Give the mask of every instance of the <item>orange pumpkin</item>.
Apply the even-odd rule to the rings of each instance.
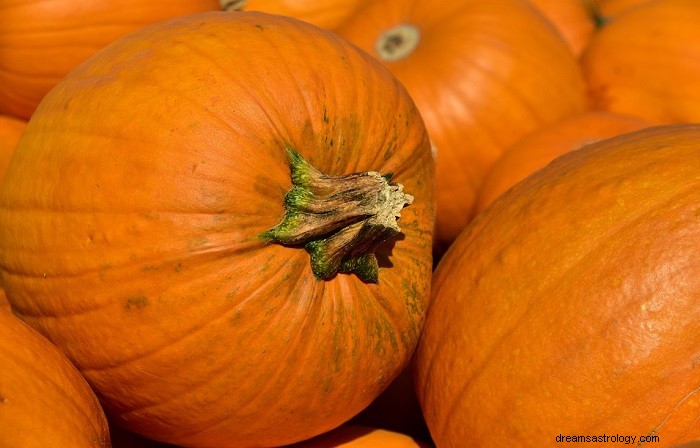
[[[696,0],[667,0],[643,3],[612,19],[594,35],[580,60],[589,89],[592,107],[596,109],[637,116],[656,124],[700,121],[700,25],[700,3]]]
[[[564,155],[514,187],[480,215],[450,248],[436,269],[430,308],[417,354],[417,392],[434,441],[438,447],[504,447],[515,441],[522,447],[554,446],[557,435],[602,434],[658,435],[666,446],[700,437],[700,378],[698,374],[700,321],[700,264],[698,258],[700,196],[697,175],[700,170],[700,124],[648,128],[599,142]]]
[[[543,127],[526,136],[506,151],[498,160],[486,177],[476,203],[476,212],[480,213],[488,205],[518,182],[546,165],[560,155],[578,149],[588,144],[646,127],[647,123],[639,118],[604,112],[584,112]]]
[[[48,341],[10,313],[0,312],[0,401],[0,447],[38,448],[55,447],[88,448],[110,448],[109,434],[106,418],[94,393],[73,365]]]
[[[113,43],[66,77],[44,98],[17,147],[0,196],[0,273],[15,312],[46,335],[77,364],[99,394],[117,424],[152,439],[180,445],[204,447],[273,446],[304,440],[338,426],[368,405],[408,363],[420,333],[427,304],[432,265],[433,193],[434,170],[427,132],[406,90],[377,61],[336,35],[292,18],[251,12],[211,12],[149,27]]]
[[[217,0],[144,1],[140,0],[46,0],[11,0],[0,3],[0,113],[28,119],[45,94],[66,74],[101,48],[118,38],[149,24],[198,12],[214,10],[219,8]]]
[[[334,29],[338,26],[349,16],[356,11],[364,0],[249,0],[220,0],[222,10],[234,10],[257,11],[288,16],[303,20],[325,29]]]
[[[548,19],[561,35],[567,43],[573,53],[577,56],[581,54],[596,30],[595,17],[585,0],[527,0],[534,6]]]
[[[401,433],[358,425],[350,425],[348,424],[330,432],[319,436],[311,440],[290,446],[292,448],[428,448],[428,445],[419,442],[408,436]]]
[[[566,44],[547,20],[530,5],[520,0],[453,0],[438,2],[407,0],[377,0],[365,4],[340,27],[337,32],[378,58],[402,81],[418,106],[437,150],[436,200],[437,204],[436,253],[441,253],[470,221],[477,194],[485,175],[504,150],[526,134],[545,124],[583,110],[585,106],[585,88],[576,60]]]

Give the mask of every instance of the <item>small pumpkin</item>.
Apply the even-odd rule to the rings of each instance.
[[[110,439],[106,418],[97,398],[84,379],[66,357],[45,338],[8,312],[0,312],[0,401],[0,447],[41,448],[54,447],[89,448],[110,448]]]
[[[700,195],[697,176],[700,169],[700,124],[652,127],[595,143],[566,154],[512,188],[476,218],[442,258],[435,273],[431,303],[417,355],[416,390],[436,447],[504,447],[516,440],[520,447],[553,445],[558,434],[610,434],[658,435],[666,447],[700,437],[700,376],[697,372],[700,352],[700,265],[698,258]]]
[[[581,58],[581,65],[588,86],[591,105],[594,109],[637,116],[655,124],[662,124],[700,121],[700,8],[700,2],[693,0],[665,0],[642,3],[611,19],[595,34]]]
[[[0,195],[0,274],[15,312],[60,347],[90,381],[116,424],[152,439],[183,446],[214,447],[277,446],[303,440],[337,427],[365,408],[406,366],[417,344],[427,305],[432,268],[433,190],[434,169],[428,135],[413,101],[400,83],[378,62],[337,35],[293,18],[254,12],[210,12],[153,25],[113,42],[62,80],[43,100],[18,144]]]
[[[320,27],[333,30],[337,27],[348,17],[356,11],[365,0],[241,0],[220,0],[221,8],[228,11],[236,10],[255,11],[290,16],[313,24]]]
[[[383,429],[357,425],[346,424],[328,433],[316,437],[316,438],[290,446],[290,448],[398,448],[428,448],[428,445],[415,440],[404,434]]]
[[[62,77],[101,48],[118,38],[149,24],[193,13],[220,9],[217,0],[144,1],[140,0],[43,0],[38,2],[31,0],[13,0],[0,3],[0,113],[28,119],[44,96]]]
[[[591,111],[577,114],[541,128],[526,136],[506,151],[495,164],[488,174],[479,193],[476,205],[476,213],[480,213],[483,209],[515,184],[546,165],[560,155],[580,148],[587,144],[637,130],[649,126],[646,122],[640,118],[604,112]]]
[[[437,209],[436,253],[441,253],[471,220],[476,197],[487,172],[506,148],[528,133],[545,124],[585,109],[585,87],[577,61],[563,40],[545,17],[526,2],[519,0],[452,0],[437,2],[406,0],[378,0],[366,3],[337,29],[337,33],[359,46],[384,63],[406,87],[418,106],[437,151],[436,198]]]

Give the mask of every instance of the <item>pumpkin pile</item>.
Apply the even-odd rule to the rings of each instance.
[[[447,0],[437,3],[401,0],[190,0],[172,3],[125,0],[11,0],[0,5],[0,364],[0,447],[171,448],[336,447],[437,448],[594,445],[687,446],[700,438],[700,29],[700,2],[693,0]]]

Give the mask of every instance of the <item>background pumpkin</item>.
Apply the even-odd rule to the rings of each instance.
[[[69,75],[46,96],[19,142],[0,195],[0,273],[16,313],[51,339],[81,368],[117,424],[158,441],[196,447],[277,446],[308,438],[336,427],[368,405],[408,363],[423,325],[432,267],[433,189],[434,170],[427,132],[406,90],[376,61],[333,33],[290,18],[250,12],[195,14],[150,27],[115,41]],[[321,172],[334,176],[374,170],[392,175],[414,199],[401,213],[401,234],[377,249],[380,267],[376,284],[342,272],[324,281],[316,280],[304,247],[278,245],[260,236],[279,223],[285,214],[285,196],[292,186],[287,148],[294,148]],[[360,202],[349,208],[363,210]]]
[[[175,1],[153,0],[146,1],[138,0],[11,0],[0,3],[0,113],[28,119],[45,94],[65,75],[76,66],[87,59],[98,50],[119,37],[149,24],[198,12],[214,10],[219,8],[217,0],[181,0]]]
[[[369,52],[385,64],[404,84],[420,110],[437,151],[436,199],[437,203],[436,253],[441,253],[470,221],[477,193],[488,170],[505,149],[526,134],[544,124],[583,110],[585,106],[585,88],[576,59],[550,23],[528,3],[518,0],[452,0],[435,3],[412,0],[378,0],[365,4],[336,30],[339,34]]]
[[[365,0],[220,0],[222,9],[231,10],[257,11],[288,16],[300,19],[326,29],[334,29],[338,26],[349,16],[356,11]]]
[[[595,34],[581,58],[581,65],[588,85],[593,108],[641,117],[652,123],[659,124],[700,121],[700,17],[700,2],[693,0],[666,0],[642,3],[611,19]]]
[[[431,303],[417,355],[417,388],[425,417],[436,445],[442,448],[471,446],[502,447],[517,439],[520,446],[541,446],[561,434],[578,434],[585,428],[587,434],[657,434],[665,447],[700,437],[700,377],[697,370],[700,352],[700,264],[698,258],[700,195],[697,174],[700,170],[700,124],[649,128],[592,144],[563,156],[517,185],[475,219],[444,256],[435,273]]]
[[[374,428],[357,425],[344,425],[334,430],[308,441],[293,445],[293,448],[406,448],[428,448],[428,445],[419,442],[406,435],[400,433]]]
[[[8,312],[0,312],[0,410],[0,446],[30,448],[63,447],[88,448],[106,448],[110,446],[109,433],[105,416],[95,395],[76,369],[50,342]]]
[[[545,126],[526,136],[511,147],[500,157],[488,174],[479,193],[476,205],[476,213],[479,213],[498,197],[524,178],[545,166],[557,157],[573,150],[579,149],[587,144],[637,130],[649,126],[646,122],[639,118],[604,112],[584,112]]]

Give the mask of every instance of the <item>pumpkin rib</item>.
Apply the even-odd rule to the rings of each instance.
[[[508,329],[504,331],[496,338],[492,340],[493,344],[483,359],[479,367],[474,369],[469,381],[465,382],[462,389],[458,391],[457,396],[463,396],[473,381],[480,377],[486,365],[506,339],[510,337],[513,330],[519,326],[519,322],[526,317],[537,299],[545,294],[547,289],[531,293],[531,302],[522,311],[516,320],[511,321]],[[627,226],[633,223],[638,222],[647,217],[651,210],[656,207],[658,203],[654,203],[652,209],[637,210],[635,215],[630,217],[624,224],[618,223],[615,229],[611,229],[604,237],[596,238],[596,245],[590,245],[587,252],[573,262],[569,259],[570,264],[557,277],[562,281],[572,272],[580,268],[580,264],[585,263],[589,257],[594,257],[599,248],[607,243],[607,239],[615,237],[618,232],[628,230]],[[450,349],[447,344],[437,345],[429,358],[425,360],[425,377],[431,377],[435,361],[440,355],[442,351]],[[696,188],[691,185],[686,190],[682,190],[677,194],[667,199],[663,204],[673,204],[679,197],[683,197]],[[453,326],[461,323],[454,318],[442,323],[443,332],[448,333]],[[488,270],[490,266],[500,262],[497,257],[492,257],[483,269]],[[454,408],[460,405],[459,400],[454,400],[447,412],[448,416],[453,413]],[[436,284],[434,288],[434,294],[439,294],[441,284]],[[559,283],[551,282],[547,287],[558,287]],[[445,431],[445,427],[439,427],[435,429],[441,433]],[[644,172],[646,167],[639,167],[638,172]],[[443,424],[452,424],[448,419],[444,419]],[[504,242],[501,251],[509,245]],[[488,227],[487,222],[482,225]]]
[[[275,278],[271,276],[259,283],[255,284],[256,288],[248,294],[246,300],[238,303],[238,307],[232,306],[222,314],[219,314],[215,317],[196,326],[190,327],[187,331],[172,339],[164,341],[160,346],[154,346],[151,351],[142,353],[135,357],[127,359],[120,359],[117,364],[102,366],[81,366],[81,371],[88,376],[92,373],[101,372],[107,370],[117,370],[120,368],[127,368],[131,363],[139,361],[156,354],[168,348],[175,343],[180,343],[185,339],[196,336],[198,332],[205,329],[212,324],[230,318],[241,306],[245,306],[248,303],[253,302],[261,296],[266,296],[266,288],[271,288],[274,284]],[[202,282],[202,277],[193,277],[191,280],[192,283]],[[218,259],[224,257],[216,257]]]

